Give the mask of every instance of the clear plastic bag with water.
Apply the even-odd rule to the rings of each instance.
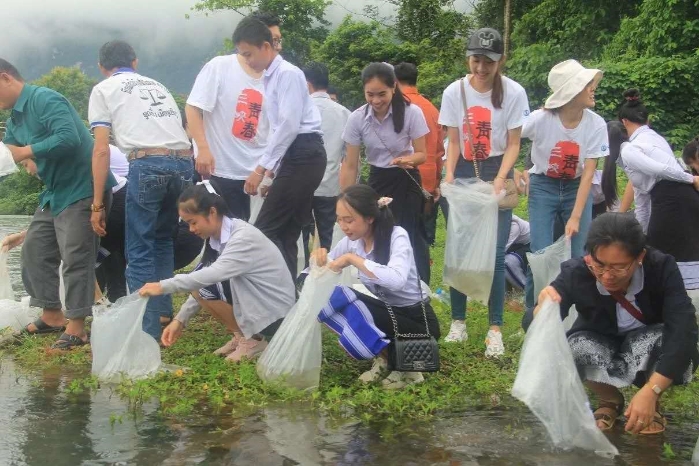
[[[540,291],[547,286],[557,278],[561,270],[561,264],[571,258],[571,240],[564,235],[551,245],[539,251],[527,253],[528,262],[532,272],[534,284],[534,299],[538,298]],[[566,331],[570,330],[578,315],[574,305],[569,311],[568,315],[564,321],[564,327]]]
[[[9,175],[18,171],[17,166],[13,159],[11,151],[7,147],[1,140],[0,142],[0,177],[3,177]]]
[[[584,387],[579,377],[560,317],[560,305],[548,299],[543,304],[540,311],[534,319],[526,335],[520,356],[519,367],[512,391],[512,395],[525,403],[545,426],[555,446],[563,449],[580,448],[608,456],[617,455],[618,451],[597,427],[589,403]]]
[[[494,195],[492,185],[476,179],[457,179],[452,184],[442,183],[441,191],[449,203],[449,220],[447,224],[444,270],[444,282],[465,294],[470,298],[488,303],[494,273],[498,220],[498,197]]]
[[[102,380],[108,382],[118,382],[124,379],[138,379],[147,377],[156,373],[161,365],[160,347],[157,341],[142,329],[142,323],[148,300],[135,293],[128,296],[121,298],[111,306],[95,312],[92,325],[91,345],[93,358],[92,367],[92,373]]]
[[[699,466],[699,439],[698,439],[694,450],[692,458],[692,462],[693,466]]]
[[[0,300],[14,300],[14,293],[12,289],[11,281],[8,270],[7,265],[8,256],[8,252],[0,252]]]
[[[260,184],[258,188],[258,194],[255,196],[250,196],[250,214],[249,223],[254,224],[258,216],[264,202],[264,199],[261,194],[261,188],[268,188],[274,181],[270,178],[265,176]]]
[[[0,331],[10,328],[13,332],[18,332],[22,330],[29,324],[37,319],[41,314],[42,310],[38,308],[33,308],[29,306],[29,297],[25,297],[21,302],[16,301],[12,299],[0,299]]]
[[[286,317],[257,363],[257,373],[263,381],[276,383],[301,390],[312,390],[319,386],[322,357],[321,323],[316,319],[323,306],[327,304],[334,289],[340,282],[341,276],[326,267],[321,268],[311,265],[310,273],[306,279],[298,301]]]

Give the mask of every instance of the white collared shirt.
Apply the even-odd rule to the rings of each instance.
[[[628,332],[645,326],[645,324],[638,320],[631,314],[620,304],[616,302],[616,309],[618,332],[620,334],[624,334]],[[636,303],[636,295],[642,291],[644,283],[644,271],[643,266],[639,266],[635,271],[625,295],[625,298],[640,312],[642,312]],[[602,295],[609,296],[610,294],[602,285],[598,280],[596,284],[598,290]]]
[[[230,217],[224,216],[222,222],[220,234],[220,238],[218,240],[213,236],[209,238],[209,246],[217,252],[221,254],[226,244],[229,240],[233,229],[233,223]]]
[[[305,76],[299,68],[286,61],[279,54],[264,73],[264,85],[267,115],[272,131],[267,146],[259,163],[263,167],[272,171],[276,171],[284,155],[299,134],[316,133],[322,135],[320,113],[309,94]]]
[[[310,95],[321,114],[321,127],[323,134],[323,139],[327,157],[327,163],[323,179],[314,194],[315,196],[326,197],[333,197],[338,196],[340,192],[339,177],[340,166],[345,154],[345,145],[342,138],[342,134],[351,112],[343,106],[331,100],[327,92],[316,92]]]
[[[411,306],[428,299],[429,292],[418,286],[419,281],[412,248],[407,232],[401,227],[395,226],[392,232],[390,250],[390,257],[387,265],[382,265],[375,261],[374,248],[366,253],[363,239],[351,241],[345,236],[328,254],[329,262],[347,253],[352,253],[366,260],[363,265],[378,278],[372,279],[359,271],[359,278],[363,285],[372,293],[381,298],[381,293],[389,305],[401,307]]]

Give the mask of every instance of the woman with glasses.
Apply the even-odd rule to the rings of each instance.
[[[598,403],[594,416],[600,430],[610,430],[621,415],[626,417],[625,430],[637,434],[657,434],[664,431],[667,421],[660,413],[660,397],[672,385],[681,385],[691,381],[699,359],[695,310],[688,296],[677,264],[671,256],[647,246],[642,227],[632,214],[610,212],[601,215],[592,221],[585,247],[588,255],[563,262],[560,275],[540,293],[535,314],[547,298],[560,303],[561,319],[568,315],[571,306],[575,306],[579,316],[568,334],[568,339],[578,371],[585,384],[596,396]],[[626,407],[623,395],[618,389],[633,385],[640,387]]]

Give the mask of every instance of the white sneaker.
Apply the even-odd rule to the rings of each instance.
[[[389,390],[402,389],[409,385],[416,384],[424,382],[424,378],[421,372],[402,372],[392,371],[381,383],[383,388]]]
[[[486,341],[485,339],[486,346],[485,357],[499,357],[504,355],[505,350],[502,338],[502,334],[500,331],[492,330],[492,329],[488,331]]]
[[[236,350],[237,347],[243,337],[241,334],[235,334],[228,342],[218,349],[214,351],[214,355],[226,356]]]
[[[462,342],[467,340],[468,338],[465,321],[459,320],[453,320],[451,324],[449,332],[444,341],[448,343],[455,342]]]
[[[371,369],[365,372],[360,375],[359,380],[365,383],[369,383],[376,382],[382,378],[386,374],[387,370],[387,363],[384,359],[380,357],[376,357],[372,366]]]
[[[226,361],[239,362],[244,358],[249,359],[253,359],[263,352],[268,344],[266,340],[257,340],[253,338],[248,339],[243,337],[239,342],[236,349],[226,357]]]

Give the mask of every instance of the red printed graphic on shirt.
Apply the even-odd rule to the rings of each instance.
[[[548,166],[546,175],[553,178],[564,179],[575,179],[579,161],[580,147],[575,141],[559,141],[553,148],[548,162]]]
[[[491,111],[488,107],[474,106],[468,109],[468,123],[470,126],[470,133],[473,138],[473,145],[469,144],[469,130],[465,118],[463,124],[464,146],[464,158],[469,161],[474,160],[474,151],[476,160],[484,160],[489,157],[491,150],[491,136],[492,128]]]
[[[244,89],[238,97],[232,130],[233,137],[247,141],[250,141],[256,136],[262,108],[263,96],[260,92],[254,89]]]

